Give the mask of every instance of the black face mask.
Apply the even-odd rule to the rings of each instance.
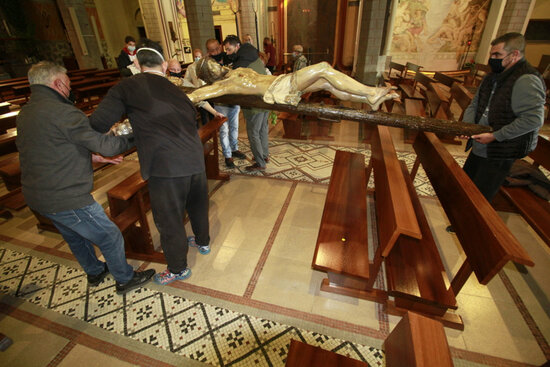
[[[219,63],[223,60],[223,55],[224,57],[223,53],[220,52],[218,55],[213,55],[211,56],[215,61]]]
[[[181,77],[179,78],[183,77],[182,72],[177,73],[169,71],[169,75],[173,77]]]
[[[502,64],[503,59],[500,59],[490,58],[488,63],[493,73],[499,74],[500,73],[505,69],[503,65]]]
[[[63,83],[62,83],[69,92],[69,94],[64,96],[68,99],[68,100],[74,104],[76,100],[76,97],[72,89],[70,89]]]
[[[69,92],[69,96],[68,94],[67,99],[73,103],[73,105],[76,101],[76,97],[73,90],[71,89]]]

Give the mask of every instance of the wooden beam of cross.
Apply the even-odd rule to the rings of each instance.
[[[267,104],[259,96],[239,95],[226,95],[212,99],[212,102],[223,104],[235,104],[244,107],[251,107],[269,110],[281,111],[298,114],[315,116],[322,119],[335,120],[350,120],[373,125],[380,125],[432,132],[439,134],[445,134],[470,136],[478,134],[492,131],[492,127],[486,126],[431,118],[423,117],[394,114],[378,111],[372,111],[360,110],[339,106],[334,106],[315,103],[310,103],[302,101],[296,106],[279,104]]]

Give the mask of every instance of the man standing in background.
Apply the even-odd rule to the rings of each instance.
[[[222,147],[222,152],[225,158],[226,167],[231,168],[236,168],[233,158],[246,160],[246,155],[239,151],[238,144],[239,118],[240,105],[226,105],[216,104],[214,107],[215,110],[227,117],[227,121],[220,127],[219,134],[220,143]],[[226,65],[229,61],[225,52],[222,51],[222,47],[216,39],[209,39],[206,43],[206,48],[209,56],[222,65]]]

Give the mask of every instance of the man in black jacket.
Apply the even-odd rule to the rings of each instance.
[[[245,119],[247,127],[247,133],[251,149],[254,156],[255,163],[245,168],[248,172],[258,171],[262,171],[266,169],[266,165],[269,160],[268,139],[268,111],[264,110],[249,108],[242,108],[243,115]],[[234,35],[228,35],[224,41],[224,46],[229,59],[231,60],[231,68],[236,69],[242,67],[251,69],[262,75],[266,74],[265,67],[258,54],[258,50],[249,43],[241,44],[239,38]]]
[[[147,180],[154,220],[160,234],[161,244],[168,266],[166,270],[155,277],[155,281],[160,284],[167,284],[176,280],[184,280],[192,274],[187,265],[188,246],[198,247],[200,254],[209,254],[208,190],[202,146],[196,127],[196,110],[184,92],[165,78],[167,63],[162,55],[162,48],[155,42],[143,39],[138,47],[137,59],[142,72],[113,86],[90,118],[92,127],[101,132],[105,132],[126,113],[132,126],[139,158],[142,178]],[[195,236],[187,238],[183,221],[187,211]]]
[[[23,195],[29,207],[51,220],[62,235],[87,275],[89,285],[98,286],[110,271],[116,281],[116,290],[120,295],[147,282],[154,274],[154,269],[136,273],[126,260],[124,248],[124,241],[119,229],[106,215],[102,207],[95,201],[90,193],[93,187],[93,177],[92,160],[119,164],[122,158],[106,159],[90,152],[95,152],[108,157],[117,155],[129,149],[132,145],[127,139],[99,133],[92,129],[85,114],[74,106],[71,97],[70,81],[66,74],[66,69],[50,62],[40,62],[29,69],[28,77],[31,88],[31,99],[22,109],[17,118],[17,140],[22,174],[21,178]],[[104,255],[106,263],[98,260],[92,244],[96,244]]]
[[[125,47],[121,51],[117,59],[117,65],[123,77],[128,77],[133,75],[132,71],[127,67],[132,65],[135,58],[136,52],[136,43],[135,39],[131,36],[125,36]]]

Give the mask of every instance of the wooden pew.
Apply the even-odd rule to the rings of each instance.
[[[442,324],[437,321],[412,312],[407,312],[402,319],[386,339],[384,343],[385,367],[452,367],[453,365],[449,347]],[[352,367],[367,366],[367,364],[319,347],[309,345],[297,340],[291,339],[289,350],[286,360],[285,367],[302,367],[306,366],[325,367]]]
[[[111,87],[117,84],[120,80],[110,81],[104,83],[88,85],[83,87],[79,87],[74,90],[77,95],[77,99],[81,101],[87,98],[89,101],[91,97],[98,97],[100,98],[104,96]]]
[[[5,113],[10,112],[10,108],[11,104],[8,102],[0,102],[0,115]]]
[[[278,119],[282,120],[283,124],[284,132],[283,139],[292,139],[305,140],[306,136],[302,134],[302,119],[296,114],[285,112],[278,112]]]
[[[15,111],[13,111],[0,115],[0,134],[3,134],[7,133],[7,130],[11,129],[16,127],[16,120],[19,113],[19,110]]]
[[[15,140],[17,135],[17,132],[15,128],[13,128],[8,130],[5,134],[0,135],[0,156],[16,152],[17,148],[15,144]]]
[[[388,75],[387,73],[388,78],[389,79],[385,80],[393,85],[399,85],[404,76],[406,68],[405,65],[393,62],[391,62],[390,61]],[[396,74],[392,76],[392,71],[396,70]]]
[[[406,70],[404,74],[404,78],[410,80],[414,79],[414,76],[415,74],[420,72],[420,71],[423,67],[410,62],[407,62],[405,66],[406,66]]]
[[[323,367],[369,367],[367,363],[333,352],[292,339],[290,343],[289,351],[286,360],[285,367],[304,367],[308,366]]]
[[[357,289],[366,289],[367,283],[370,278],[368,249],[367,210],[366,204],[367,182],[364,158],[362,154],[341,151],[337,151],[335,157],[315,250],[312,263],[314,269],[327,272],[328,276],[328,283],[323,281],[322,289],[327,286]]]
[[[520,213],[523,217],[541,238],[546,244],[550,246],[550,203],[534,194],[526,187],[514,187],[502,186],[497,196],[492,201],[493,206],[496,210]],[[541,166],[550,171],[550,141],[539,135],[537,146],[535,150],[528,155],[533,159],[533,165],[537,167]]]
[[[459,83],[454,83],[451,87],[451,95],[450,104],[454,99],[461,109],[461,114],[458,119],[458,121],[462,121],[464,116],[465,109],[469,106],[473,98],[473,96],[466,87]]]
[[[514,261],[521,264],[531,266],[535,264],[495,211],[435,135],[431,133],[420,132],[414,144],[414,148],[417,154],[417,159],[422,165],[454,229],[462,247],[466,255],[466,259],[451,283],[451,288],[457,296],[473,271],[480,283],[486,285],[504,266],[509,261]]]
[[[441,323],[437,321],[412,312],[407,312],[403,318],[392,331],[384,343],[385,357],[386,367],[431,367],[435,366],[442,367],[451,367],[453,364],[445,332]]]

